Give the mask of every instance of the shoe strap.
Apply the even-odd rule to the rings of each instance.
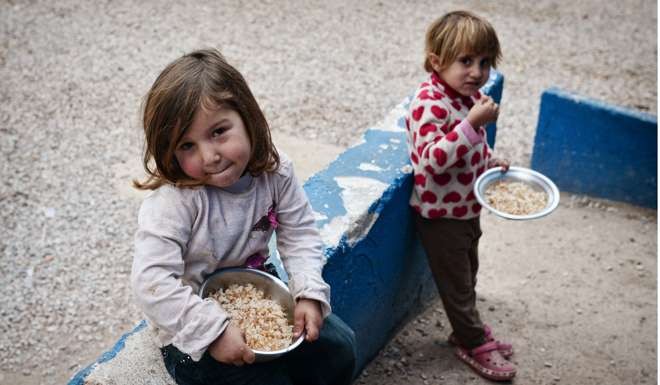
[[[476,356],[485,353],[493,351],[495,351],[498,349],[498,345],[495,341],[491,341],[477,347],[471,350],[470,353],[472,356]]]

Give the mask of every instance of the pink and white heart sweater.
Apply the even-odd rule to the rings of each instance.
[[[414,172],[414,186],[410,201],[410,205],[425,218],[445,218],[468,219],[479,216],[481,208],[473,192],[474,181],[486,170],[491,151],[486,141],[486,132],[484,127],[473,128],[466,118],[469,110],[481,96],[479,91],[470,98],[461,95],[442,80],[436,73],[432,73],[429,79],[421,84],[410,104],[406,119],[409,153]]]

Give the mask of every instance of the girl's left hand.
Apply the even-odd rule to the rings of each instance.
[[[488,162],[488,168],[501,167],[503,168],[503,172],[504,172],[508,171],[510,164],[508,160],[507,159],[491,158]]]
[[[306,333],[305,339],[310,342],[315,341],[319,336],[319,332],[323,322],[320,303],[315,300],[300,298],[295,306],[294,315],[294,338],[298,338],[304,330]]]

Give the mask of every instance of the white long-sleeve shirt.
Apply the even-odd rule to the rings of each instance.
[[[324,317],[330,313],[330,288],[321,275],[324,264],[323,245],[316,226],[311,207],[301,186],[295,177],[291,161],[282,154],[279,170],[256,177],[245,176],[235,185],[225,189],[209,186],[193,188],[181,188],[165,185],[150,193],[144,200],[139,212],[131,282],[137,302],[156,331],[162,346],[172,344],[195,360],[199,360],[207,348],[225,329],[229,321],[227,313],[213,300],[200,298],[198,291],[205,278],[219,268],[241,266],[254,254],[268,255],[268,242],[275,229],[277,238],[277,246],[289,278],[289,287],[294,297],[319,300]],[[278,223],[276,229],[268,218],[269,211],[276,213]]]

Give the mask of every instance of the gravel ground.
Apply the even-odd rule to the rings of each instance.
[[[163,66],[186,51],[205,46],[218,47],[245,75],[275,132],[344,147],[356,142],[364,131],[415,89],[424,74],[421,67],[424,30],[433,17],[460,6],[486,16],[497,30],[503,47],[505,84],[496,150],[516,164],[528,165],[542,89],[555,86],[600,100],[657,114],[657,5],[650,1],[603,2],[594,0],[459,2],[418,1],[414,7],[398,1],[365,1],[249,2],[214,1],[185,6],[183,2],[129,1],[0,1],[0,152],[5,160],[0,163],[0,214],[3,235],[0,244],[0,383],[48,384],[63,383],[77,370],[90,362],[142,317],[132,301],[128,284],[138,199],[116,193],[115,180],[140,156],[139,102]]]

